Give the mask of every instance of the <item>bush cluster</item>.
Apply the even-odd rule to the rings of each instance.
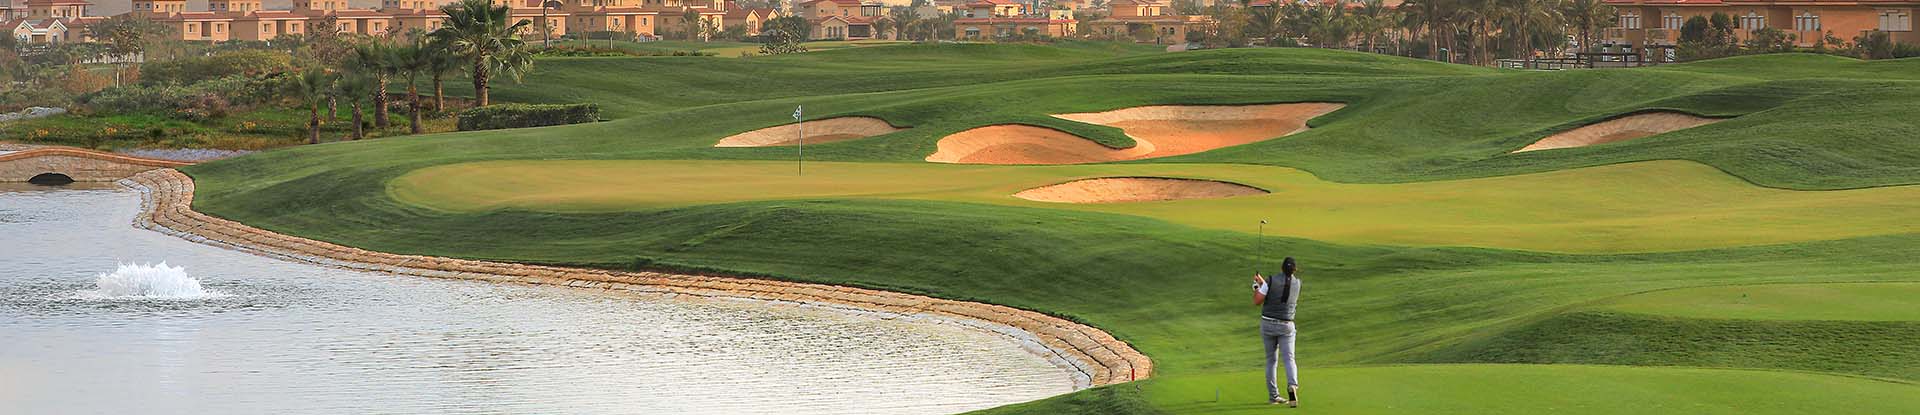
[[[235,50],[221,52],[206,56],[197,56],[165,61],[151,62],[141,65],[142,83],[150,85],[181,84],[192,84],[207,80],[237,76],[257,77],[285,72],[291,68],[290,56],[283,52],[264,50]]]
[[[599,110],[598,104],[500,104],[474,108],[463,111],[458,115],[457,130],[464,131],[533,127],[598,122]]]
[[[225,116],[237,106],[249,106],[273,100],[277,78],[256,79],[243,75],[232,75],[184,85],[173,84],[153,85],[129,85],[106,89],[82,97],[81,102],[91,112],[113,114],[152,114],[190,121],[204,121]]]

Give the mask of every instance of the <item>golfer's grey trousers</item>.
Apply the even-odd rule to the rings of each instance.
[[[1277,373],[1279,366],[1284,365],[1286,384],[1290,386],[1298,386],[1298,372],[1294,351],[1296,330],[1294,323],[1264,319],[1261,322],[1261,337],[1263,341],[1266,359],[1266,377],[1270,400],[1282,397],[1282,390],[1277,382]]]

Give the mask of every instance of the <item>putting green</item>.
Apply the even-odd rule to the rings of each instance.
[[[1920,386],[1861,378],[1780,371],[1569,365],[1414,365],[1309,369],[1302,373],[1302,413],[1374,414],[1704,414],[1913,413],[1920,410]],[[1264,378],[1258,371],[1161,378],[1144,389],[1148,399],[1161,408],[1177,413],[1237,414],[1272,413],[1279,410],[1265,403]],[[1210,399],[1220,390],[1220,402]]]
[[[1796,191],[1758,187],[1700,163],[1680,161],[1652,161],[1504,177],[1398,184],[1345,184],[1324,181],[1302,171],[1283,167],[1203,164],[1135,164],[1060,166],[962,166],[913,163],[807,163],[805,175],[797,175],[795,163],[760,161],[615,161],[486,161],[435,166],[408,173],[389,182],[387,192],[402,202],[449,212],[475,212],[506,209],[572,213],[625,211],[760,200],[879,198],[956,201],[1140,215],[1199,227],[1247,232],[1260,219],[1269,219],[1268,233],[1344,243],[1488,247],[1583,253],[1671,251],[1837,239],[1920,231],[1920,185],[1831,191]],[[1155,176],[1212,179],[1251,185],[1274,192],[1270,195],[1221,199],[1085,205],[1049,204],[1011,197],[1021,190],[1078,179],[1105,176]]]
[[[1834,283],[1830,284],[1789,284],[1720,286],[1664,290],[1628,296],[1606,302],[1599,307],[1617,311],[1694,318],[1785,320],[1915,321],[1920,321],[1920,283]]]

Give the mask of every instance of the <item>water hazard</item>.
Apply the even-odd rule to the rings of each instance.
[[[0,184],[0,407],[16,413],[951,413],[1037,399],[1072,390],[1070,374],[1000,336],[957,325],[753,303],[671,300],[623,293],[391,276],[285,262],[197,244],[129,226],[140,202],[134,193],[96,184],[78,184],[57,190],[21,184]]]

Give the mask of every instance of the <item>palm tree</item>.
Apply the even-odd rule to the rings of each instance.
[[[393,67],[399,75],[405,79],[407,94],[411,134],[423,133],[420,96],[417,87],[418,79],[422,73],[431,70],[435,57],[434,46],[423,32],[416,29],[408,34],[407,43],[395,47],[390,51]]]
[[[370,38],[364,43],[356,45],[351,65],[366,74],[373,84],[370,92],[374,107],[373,115],[375,128],[385,128],[389,125],[386,92],[390,75],[395,72],[396,60],[392,45],[385,40],[377,38]]]
[[[1531,29],[1543,27],[1554,27],[1561,26],[1560,7],[1551,0],[1508,0],[1505,5],[1506,16],[1515,28],[1515,35],[1520,38],[1522,46],[1519,52],[1527,66],[1531,68],[1531,63],[1534,53],[1534,37]]]
[[[351,114],[352,129],[350,139],[357,140],[364,139],[363,104],[376,87],[375,75],[367,73],[347,73],[337,78],[333,86],[337,91],[339,96],[348,97]]]
[[[1271,40],[1279,36],[1283,30],[1284,22],[1283,6],[1278,4],[1270,3],[1266,6],[1258,7],[1253,7],[1250,0],[1242,0],[1242,6],[1248,10],[1247,31],[1250,38],[1261,39],[1262,43],[1271,46]]]
[[[1375,39],[1384,35],[1384,31],[1392,25],[1394,10],[1385,5],[1383,0],[1361,0],[1360,5],[1353,17],[1368,52],[1375,51]]]
[[[430,76],[434,97],[434,103],[433,107],[435,111],[445,111],[445,103],[444,78],[447,74],[457,70],[463,65],[461,58],[452,52],[451,47],[434,38],[428,38],[428,42],[423,51],[427,59],[426,73]]]
[[[309,111],[309,119],[307,124],[308,144],[319,144],[319,128],[321,124],[320,108],[330,100],[334,82],[334,76],[316,67],[303,72],[286,85],[288,95],[300,101]]]
[[[1593,32],[1600,26],[1611,22],[1614,18],[1614,10],[1612,6],[1606,4],[1601,0],[1567,0],[1562,3],[1560,13],[1568,24],[1578,29],[1578,36],[1580,48],[1584,51],[1592,49]]]
[[[435,38],[471,63],[470,72],[475,90],[476,104],[480,106],[489,105],[489,82],[495,71],[504,73],[518,81],[524,73],[531,70],[533,63],[531,54],[518,34],[530,21],[511,23],[510,8],[506,6],[494,7],[489,0],[463,0],[443,7],[441,11],[448,16],[443,27],[431,33]]]
[[[901,40],[903,36],[913,24],[920,19],[917,10],[909,7],[896,7],[891,9],[888,18],[893,34],[893,40]]]
[[[1400,27],[1411,33],[1426,32],[1428,43],[1427,58],[1431,60],[1439,60],[1439,29],[1442,25],[1441,20],[1446,15],[1441,2],[1446,0],[1407,0],[1396,9],[1401,12]]]

